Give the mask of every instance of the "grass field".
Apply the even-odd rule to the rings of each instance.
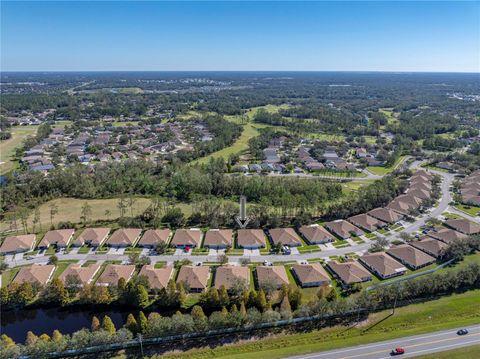
[[[474,217],[480,214],[480,207],[471,206],[467,206],[460,204],[453,207],[457,209],[458,210],[464,212],[469,215]]]
[[[449,359],[453,358],[458,359],[471,359],[480,358],[480,345],[472,345],[472,346],[446,351],[441,352],[432,354],[417,356],[416,359]]]
[[[480,323],[480,308],[478,304],[480,297],[480,289],[460,294],[452,295],[420,304],[415,304],[397,309],[395,315],[390,316],[391,310],[376,313],[369,316],[368,321],[364,322],[358,327],[350,327],[340,326],[303,333],[288,335],[279,335],[261,340],[260,339],[231,345],[193,349],[183,353],[178,353],[162,356],[162,358],[188,358],[192,359],[209,358],[230,358],[234,359],[279,358],[283,357],[363,344],[457,327]]]
[[[45,203],[40,206],[40,222],[43,229],[50,227],[50,204],[55,203],[58,207],[58,213],[54,218],[54,224],[63,221],[69,221],[75,223],[80,223],[81,209],[86,201],[91,207],[92,213],[90,218],[97,220],[110,220],[118,218],[120,214],[118,207],[118,198],[106,199],[101,199],[87,200],[71,198],[60,198]],[[150,199],[146,198],[137,198],[133,206],[133,215],[136,215],[144,211],[150,204]],[[187,216],[191,214],[191,206],[187,204],[177,204]],[[11,225],[3,220],[0,224],[0,231],[8,230]],[[33,217],[33,212],[28,220],[30,230]],[[108,216],[104,215],[106,210],[110,210],[111,214]],[[130,216],[130,208],[125,215]]]
[[[221,158],[228,159],[229,155],[239,154],[248,149],[248,142],[250,139],[259,135],[258,129],[262,128],[271,127],[282,128],[279,126],[272,126],[249,122],[244,124],[243,132],[237,140],[230,146],[206,156],[192,162],[193,164],[200,163],[205,164],[211,159]],[[257,107],[249,109],[244,115],[251,121],[258,110],[263,108],[270,112],[278,112],[279,109],[284,108],[288,108],[288,105],[267,105],[265,106]],[[225,119],[238,124],[242,124],[242,116],[225,116]],[[191,115],[194,116],[195,112]]]
[[[0,142],[0,175],[4,174],[15,168],[17,162],[12,160],[12,156],[14,153],[16,148],[20,146],[25,138],[29,136],[35,135],[37,130],[38,126],[17,126],[12,128],[12,136],[10,139],[6,140]]]
[[[406,157],[407,156],[400,156],[394,164],[394,165],[387,167],[375,166],[371,166],[367,167],[367,170],[372,173],[376,175],[385,175],[392,172],[403,162]]]
[[[379,112],[383,114],[387,119],[388,124],[394,124],[398,123],[398,118],[397,120],[398,114],[399,113],[394,113],[392,108],[384,108],[383,109],[379,109]]]

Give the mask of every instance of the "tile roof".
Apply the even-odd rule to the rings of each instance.
[[[202,230],[195,228],[190,229],[177,229],[171,242],[171,244],[176,246],[181,245],[179,246],[186,245],[191,245],[199,247],[203,236]]]
[[[100,264],[90,264],[89,266],[83,267],[79,264],[73,263],[69,265],[59,277],[60,280],[65,283],[67,279],[67,277],[71,275],[76,276],[80,279],[83,284],[89,284],[93,279],[96,273],[97,273],[101,266]]]
[[[273,243],[276,244],[281,243],[279,244],[286,245],[301,245],[301,242],[298,236],[293,228],[275,228],[269,230],[269,233]]]
[[[128,282],[132,276],[135,270],[135,265],[122,265],[110,264],[106,266],[104,271],[101,275],[97,282],[97,285],[117,285],[120,278],[124,278]]]
[[[305,225],[299,228],[300,233],[304,236],[307,241],[311,243],[319,243],[327,241],[333,241],[334,239],[333,235],[330,233],[323,227],[317,224],[313,224],[311,225]]]
[[[20,284],[26,282],[33,283],[37,282],[41,284],[41,285],[45,285],[51,278],[55,269],[55,265],[46,265],[34,264],[27,267],[22,267],[15,277],[13,282]]]
[[[110,231],[110,228],[86,228],[74,242],[74,244],[79,245],[83,245],[89,242],[94,246],[101,246],[105,241]]]
[[[306,285],[316,283],[330,283],[330,277],[320,263],[313,263],[311,264],[296,264],[292,266],[292,270],[294,271],[297,278],[302,285]]]
[[[140,235],[141,233],[141,229],[133,228],[120,228],[112,234],[107,243],[110,245],[119,245],[130,246],[134,245],[137,239]]]
[[[248,247],[253,246],[259,246],[266,247],[265,233],[260,229],[239,229],[237,233],[237,242],[239,246],[244,246]]]
[[[156,244],[161,242],[163,243],[167,243],[171,235],[171,233],[170,229],[165,228],[167,229],[150,229],[146,231],[145,232],[138,243],[138,245],[156,245]]]
[[[383,252],[379,252],[377,253],[369,253],[364,255],[359,258],[359,261],[366,264],[366,266],[372,268],[383,278],[384,278],[404,273],[406,269],[403,265],[392,258]]]
[[[185,283],[190,289],[203,290],[207,287],[208,283],[209,273],[209,266],[193,266],[185,265],[180,268],[177,278],[177,283]]]
[[[233,231],[229,229],[211,229],[206,232],[204,241],[203,246],[232,246],[233,236]]]
[[[288,275],[287,274],[284,266],[256,266],[256,274],[259,286],[268,282],[273,282],[279,287],[283,285],[289,285]]]
[[[245,284],[250,285],[250,271],[249,267],[237,266],[228,265],[224,266],[217,267],[215,275],[215,286],[218,290],[222,285],[228,290],[231,289],[236,280],[239,279],[245,282]]]
[[[74,229],[62,229],[58,230],[52,230],[47,232],[44,237],[41,241],[39,245],[41,247],[48,247],[49,245],[56,244],[59,246],[67,246],[75,231]]]
[[[371,280],[371,274],[363,267],[356,261],[352,261],[341,263],[334,261],[327,262],[327,266],[338,276],[343,283],[348,284],[359,283],[364,281]]]
[[[36,234],[27,234],[25,235],[10,236],[5,238],[0,248],[0,253],[18,252],[31,250],[34,247],[36,239]]]
[[[151,288],[158,289],[166,288],[169,282],[173,275],[174,271],[174,266],[168,266],[161,268],[155,268],[154,265],[144,265],[140,271],[139,276],[146,276],[151,287]]]
[[[424,266],[435,262],[435,258],[407,244],[395,246],[386,251],[387,253],[409,266],[413,268]]]

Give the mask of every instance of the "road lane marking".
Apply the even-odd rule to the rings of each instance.
[[[456,347],[461,347],[466,345],[467,344],[479,344],[480,342],[480,341],[476,340],[472,340],[474,341],[469,341],[456,343],[439,347],[437,347],[439,348],[418,350],[419,351],[404,353],[409,357],[412,355],[414,355],[426,352],[430,352],[435,353],[445,351],[443,350],[436,350],[439,349],[444,349]],[[380,359],[389,359],[392,357],[390,356],[386,357]]]
[[[433,341],[415,344],[404,346],[403,346],[405,349],[434,344],[449,341],[461,339],[465,338],[461,336],[456,336],[456,337],[441,339]],[[344,357],[341,359],[348,359],[358,357],[367,356],[380,353],[385,352],[385,350],[381,350],[379,351],[365,353]],[[468,337],[476,336],[480,336],[480,332],[475,334],[472,334]]]
[[[303,359],[316,358],[329,355],[336,354],[358,350],[372,348],[384,345],[390,344],[394,345],[396,343],[403,343],[415,340],[431,338],[440,336],[452,333],[457,331],[459,329],[452,329],[451,331],[449,330],[443,331],[439,333],[423,335],[402,339],[402,338],[393,339],[378,343],[368,344],[347,349],[330,351],[323,353],[312,354],[304,356],[297,356],[291,357],[297,359]],[[466,327],[470,331],[474,331],[480,328],[480,326],[476,326],[472,327]]]

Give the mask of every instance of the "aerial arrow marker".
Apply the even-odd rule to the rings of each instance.
[[[246,215],[246,197],[242,195],[241,197],[240,195],[240,211],[239,216],[236,216],[235,219],[238,224],[242,229],[246,227],[249,221],[249,219]]]

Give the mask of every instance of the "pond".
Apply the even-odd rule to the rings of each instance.
[[[93,315],[95,315],[101,320],[106,314],[110,317],[114,323],[117,329],[123,326],[129,313],[136,315],[139,313],[132,309],[114,309],[101,311],[93,309],[57,308],[49,308],[47,309],[21,309],[2,311],[0,320],[1,324],[1,333],[10,336],[15,342],[24,343],[26,336],[26,332],[31,331],[38,336],[45,333],[51,336],[52,332],[57,328],[63,334],[70,334],[83,328],[90,328]]]

